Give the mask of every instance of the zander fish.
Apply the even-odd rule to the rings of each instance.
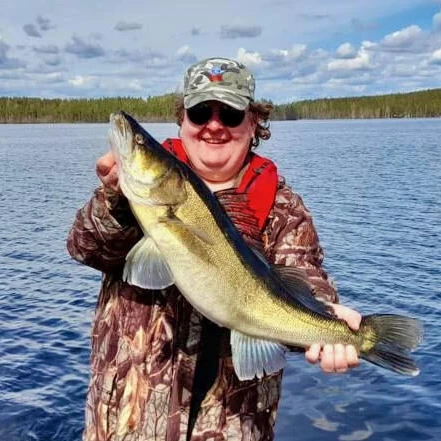
[[[192,305],[209,320],[231,330],[231,347],[234,367],[239,379],[249,379],[280,370],[285,366],[285,354],[289,347],[309,347],[312,343],[331,344],[340,343],[354,345],[362,358],[378,365],[406,375],[417,375],[419,370],[408,353],[421,342],[422,328],[416,319],[392,314],[364,315],[359,331],[353,332],[346,323],[334,316],[327,305],[314,298],[311,286],[303,272],[295,268],[268,264],[262,256],[247,245],[219,202],[193,170],[166,150],[129,115],[121,112],[111,115],[109,136],[111,147],[119,167],[120,185],[145,236],[127,255],[123,277],[128,283],[150,289],[161,289],[174,284]]]

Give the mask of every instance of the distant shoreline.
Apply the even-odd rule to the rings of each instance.
[[[377,118],[373,117],[365,118],[301,118],[289,120],[285,119],[271,119],[270,122],[284,122],[307,121],[311,122],[316,121],[335,121],[378,120],[406,120],[429,119],[434,119],[441,118],[441,114],[440,116],[428,116],[406,117],[389,117]],[[0,121],[0,125],[23,125],[38,124],[45,125],[43,124],[52,125],[66,125],[89,124],[91,125],[96,124],[107,124],[109,121],[42,121],[34,120],[32,121],[7,121],[9,122]],[[139,119],[138,121],[143,124],[177,124],[175,120],[150,121]]]
[[[93,123],[107,123],[110,113],[123,110],[132,115],[139,121],[147,123],[159,123],[176,122],[175,111],[176,95],[172,94],[145,98],[134,98],[126,97],[83,99],[55,99],[33,98],[0,97],[0,124],[22,124]],[[441,117],[441,88],[407,93],[376,96],[367,96],[340,98],[329,98],[299,101],[286,104],[275,104],[268,100],[261,100],[273,104],[272,121],[299,120],[377,119],[432,118]]]

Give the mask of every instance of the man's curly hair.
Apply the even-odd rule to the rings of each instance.
[[[268,140],[271,136],[269,119],[273,106],[271,103],[263,102],[251,102],[248,108],[252,115],[254,122],[257,123],[254,136],[250,144],[250,148],[256,148],[260,144],[260,140]],[[184,118],[184,112],[185,112],[183,95],[178,95],[175,100],[175,115],[178,125],[181,126]]]

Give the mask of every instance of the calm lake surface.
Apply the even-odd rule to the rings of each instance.
[[[441,432],[441,151],[441,120],[305,121],[272,123],[273,136],[259,151],[274,158],[290,185],[301,195],[313,214],[322,244],[326,252],[325,267],[336,281],[342,301],[364,313],[387,312],[408,314],[424,321],[425,339],[415,355],[422,373],[417,378],[406,378],[363,362],[359,368],[345,375],[325,375],[298,355],[290,356],[284,379],[283,394],[277,423],[276,440],[345,441],[439,440]],[[85,395],[88,383],[89,333],[100,282],[100,273],[72,261],[65,250],[65,240],[77,209],[87,201],[97,183],[94,168],[96,158],[107,150],[107,125],[0,125],[0,441],[52,440],[73,441],[81,438]],[[148,124],[147,129],[160,140],[178,133],[174,124]]]

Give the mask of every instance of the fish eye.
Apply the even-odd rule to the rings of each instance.
[[[136,144],[144,145],[144,137],[140,134],[135,134],[134,141],[135,139]]]

